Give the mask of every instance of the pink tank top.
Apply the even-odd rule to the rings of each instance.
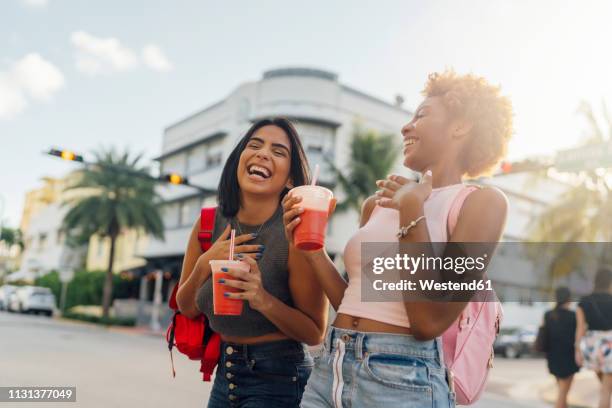
[[[399,214],[397,210],[375,206],[367,223],[356,232],[347,243],[344,252],[344,262],[349,279],[349,283],[339,308],[337,312],[359,317],[366,318],[402,327],[411,327],[403,302],[361,302],[361,242],[397,242],[396,234],[399,228]],[[431,194],[424,204],[425,221],[430,235],[431,242],[448,242],[447,228],[449,213],[457,195],[464,189],[465,184],[456,184],[433,189]]]

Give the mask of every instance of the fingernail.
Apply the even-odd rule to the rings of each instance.
[[[228,268],[221,268],[221,271],[226,272],[228,272]]]
[[[225,283],[225,279],[219,279],[218,282],[222,284]]]
[[[258,234],[256,233],[251,233],[251,236],[254,238],[258,236]]]
[[[376,193],[376,195],[380,195],[378,196],[382,195],[382,191],[381,190],[377,190]]]
[[[260,252],[264,250],[265,249],[265,245],[261,244],[263,245],[259,245],[259,248]]]
[[[228,292],[224,292],[224,297],[229,297],[230,293]]]
[[[427,170],[425,174],[425,175],[430,176],[432,176],[432,172],[431,170]]]
[[[299,213],[303,213],[304,212],[304,208],[300,207],[299,209]]]
[[[261,253],[257,253],[255,258],[257,259],[255,260],[258,260],[262,258],[263,254]]]
[[[239,258],[243,258],[243,255],[241,254],[237,254],[236,257]]]

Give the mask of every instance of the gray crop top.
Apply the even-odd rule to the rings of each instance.
[[[282,219],[283,208],[279,206],[277,210],[262,228],[258,236],[244,244],[264,244],[265,248],[262,258],[257,262],[262,275],[262,282],[265,289],[272,295],[293,308],[293,302],[288,283],[288,243],[284,234],[284,227]],[[232,336],[259,336],[277,331],[277,327],[259,312],[250,308],[249,303],[245,301],[242,314],[238,316],[215,316],[213,312],[212,279],[208,278],[198,291],[196,299],[197,306],[207,317],[213,330],[221,334]],[[217,239],[229,222],[218,207],[216,213],[213,234],[213,242]],[[251,226],[240,223],[240,229],[243,234],[258,232],[260,225]],[[236,235],[240,234],[236,224],[238,222],[235,218],[230,221],[236,230]]]

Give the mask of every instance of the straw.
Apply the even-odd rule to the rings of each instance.
[[[319,164],[316,164],[315,167],[314,174],[311,183],[311,185],[315,186],[319,175],[320,167],[319,169]]]
[[[230,235],[230,240],[229,259],[230,261],[233,260],[234,256],[235,235],[235,229],[232,229]]]

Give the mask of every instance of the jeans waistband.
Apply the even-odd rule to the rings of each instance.
[[[364,353],[387,353],[437,360],[443,366],[443,359],[442,346],[440,338],[426,341],[418,341],[412,335],[369,332],[364,332],[347,329],[337,328],[332,326],[329,329],[325,339],[325,344],[326,350],[332,351],[336,346],[336,341],[342,341],[345,345],[345,349],[355,353],[356,358],[360,359],[364,357]]]
[[[239,344],[222,341],[221,344],[221,354],[226,355],[230,354],[233,358],[244,358],[245,360],[274,358],[299,355],[306,355],[308,352],[304,344],[291,340],[278,340],[280,341],[275,341],[253,344]],[[226,352],[231,347],[231,353]]]

